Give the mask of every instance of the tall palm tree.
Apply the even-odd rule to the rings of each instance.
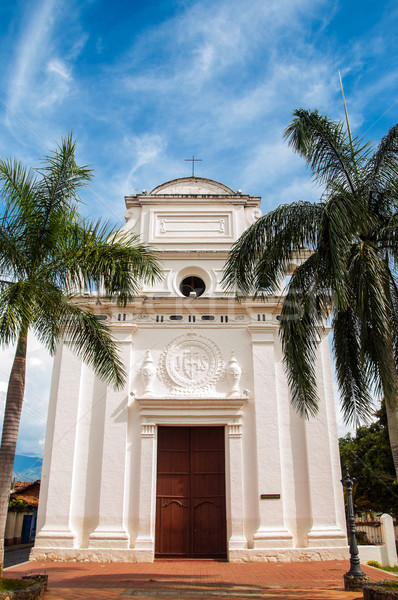
[[[281,313],[280,330],[285,365],[293,406],[306,417],[316,414],[319,402],[316,388],[315,359],[320,332],[324,331],[328,316],[332,325],[337,377],[345,420],[357,424],[373,411],[373,394],[385,395],[387,403],[390,440],[398,477],[398,413],[397,404],[398,382],[398,296],[397,279],[398,239],[398,124],[392,127],[374,151],[359,139],[352,137],[347,118],[347,129],[341,122],[334,122],[314,111],[299,109],[285,132],[285,137],[295,152],[304,158],[316,181],[324,186],[324,193],[317,203],[301,201],[281,206],[265,215],[249,228],[234,245],[227,261],[224,278],[225,287],[245,295],[263,296],[278,289],[293,258],[302,257],[288,284]]]
[[[8,386],[0,451],[0,577],[2,572],[3,538],[14,459],[24,392],[28,332],[32,330],[51,353],[63,335],[67,335],[73,350],[105,380],[116,387],[121,387],[125,379],[125,371],[117,353],[117,348],[107,328],[82,306],[72,300],[83,289],[101,289],[104,295],[124,305],[138,292],[140,281],[153,280],[159,276],[160,268],[152,251],[132,237],[122,237],[99,222],[88,222],[81,219],[77,211],[78,192],[91,178],[91,171],[86,167],[78,167],[75,161],[75,143],[69,135],[51,155],[45,158],[42,168],[32,171],[15,161],[0,159],[0,180],[2,184],[2,215],[0,219],[0,340],[2,344],[16,343],[16,351]]]

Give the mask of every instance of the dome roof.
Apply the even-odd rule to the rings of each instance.
[[[235,196],[236,194],[232,189],[219,182],[205,178],[197,177],[187,177],[171,180],[156,187],[149,193],[152,195],[157,195],[161,196],[166,195],[214,195]]]

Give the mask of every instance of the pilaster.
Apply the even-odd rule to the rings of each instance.
[[[89,536],[89,548],[106,548],[125,549],[129,547],[130,537],[124,525],[124,507],[126,471],[127,423],[128,397],[128,382],[121,391],[115,391],[112,387],[107,388],[106,397],[102,457],[102,463],[99,506],[99,521],[97,526]],[[133,325],[124,325],[114,328],[112,334],[118,345],[118,351],[121,362],[128,367],[131,361],[132,335],[137,327]]]
[[[43,504],[43,511],[40,515],[39,531],[36,537],[35,547],[75,548],[77,535],[71,524],[71,508],[74,456],[82,367],[81,360],[74,355],[68,342],[64,341],[58,348],[55,361],[51,391],[49,419],[47,427],[45,453],[46,460],[42,478],[45,492]]]
[[[153,560],[154,550],[155,516],[156,488],[156,463],[157,431],[155,423],[143,422],[141,429],[141,451],[140,474],[139,509],[138,535],[135,541],[134,549],[148,553],[148,560]]]
[[[279,423],[277,402],[275,360],[275,350],[274,346],[277,326],[262,326],[252,325],[248,327],[251,336],[253,363],[254,397],[255,407],[257,464],[258,474],[258,498],[259,526],[253,537],[254,548],[288,548],[293,546],[293,539],[292,535],[285,525],[282,498],[281,460]]]
[[[227,469],[229,470],[227,482],[228,484],[226,497],[229,504],[227,526],[227,532],[229,537],[228,544],[228,551],[238,550],[247,548],[247,541],[244,532],[244,514],[243,475],[242,442],[242,427],[241,423],[229,423],[226,428],[226,448],[227,452],[226,461]]]

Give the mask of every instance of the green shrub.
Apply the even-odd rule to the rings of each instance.
[[[397,565],[393,566],[382,566],[378,561],[370,560],[367,563],[367,565],[380,569],[383,569],[384,571],[393,572],[398,572],[398,567]]]
[[[29,505],[25,503],[22,499],[16,498],[14,498],[10,500],[9,505],[9,510],[15,512],[23,512],[29,510]]]
[[[382,566],[378,561],[370,560],[367,563],[367,565],[381,569],[382,567]]]

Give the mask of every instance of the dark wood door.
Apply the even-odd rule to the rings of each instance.
[[[224,427],[158,427],[158,465],[156,511],[155,556],[160,557],[188,557],[196,558],[205,557],[222,558],[226,556],[225,472]]]

